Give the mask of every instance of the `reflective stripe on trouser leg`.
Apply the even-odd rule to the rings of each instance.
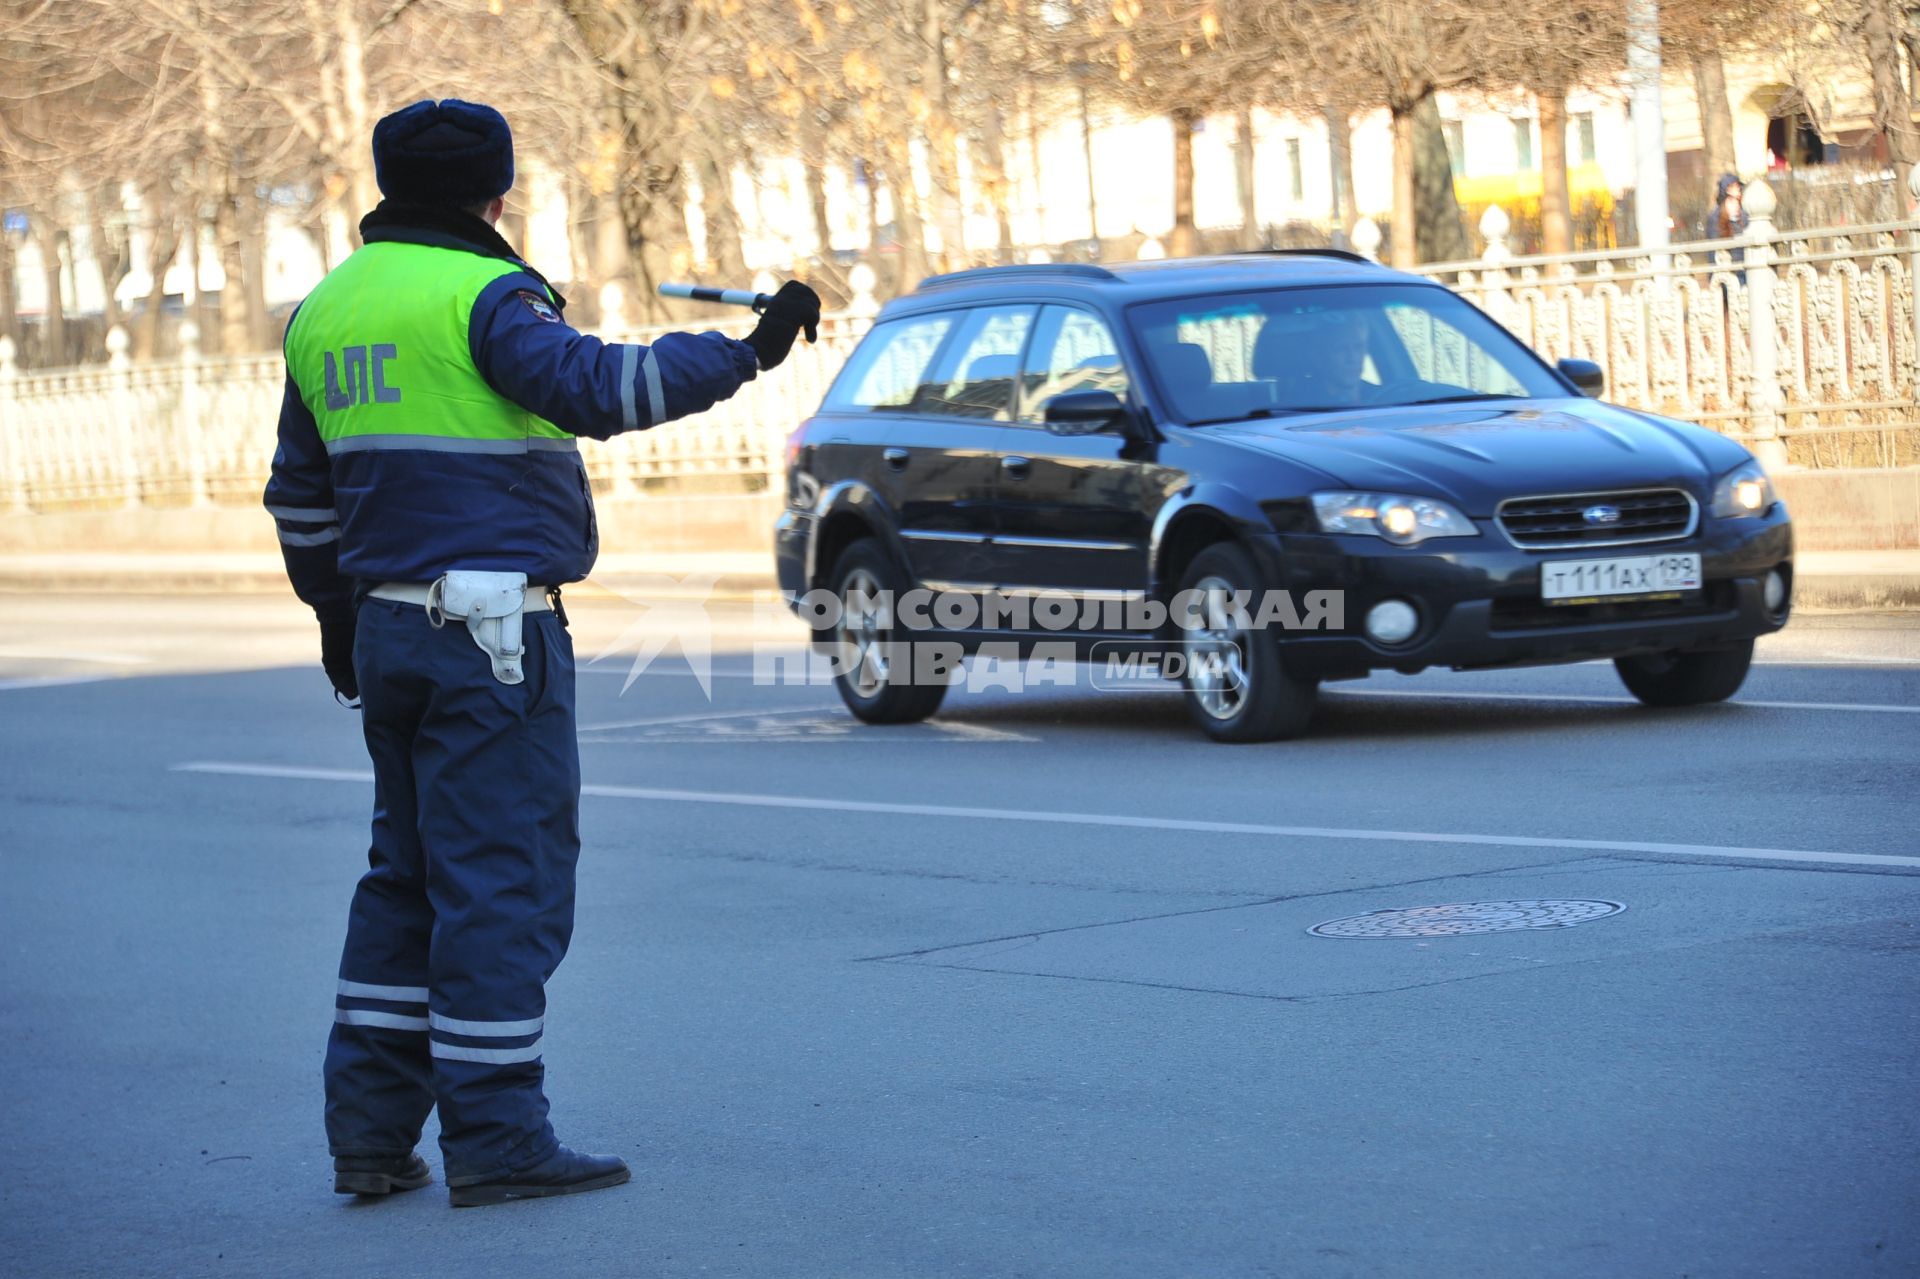
[[[433,709],[422,721],[412,752],[435,924],[430,969],[429,1044],[448,1176],[484,1176],[531,1164],[555,1148],[543,1090],[544,983],[565,954],[572,928],[579,782],[571,644],[553,613],[525,616],[525,682],[507,686],[494,679],[488,659],[465,635],[442,630],[430,660]]]
[[[375,1155],[413,1150],[433,1103],[432,1067],[427,1034],[427,973],[433,920],[425,884],[425,864],[418,836],[411,754],[413,736],[425,705],[424,690],[405,678],[406,656],[388,635],[371,633],[364,612],[356,639],[356,671],[361,687],[364,732],[375,775],[375,797],[368,870],[358,884],[351,905],[325,1065],[327,1131],[333,1155]]]

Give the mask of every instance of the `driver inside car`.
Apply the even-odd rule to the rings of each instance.
[[[1373,385],[1363,380],[1368,358],[1368,328],[1363,317],[1349,310],[1270,315],[1255,341],[1252,364],[1254,375],[1272,382],[1275,407],[1298,410],[1351,407],[1366,403]]]

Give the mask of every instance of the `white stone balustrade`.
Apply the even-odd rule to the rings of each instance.
[[[1510,255],[1508,215],[1491,207],[1479,222],[1487,251],[1480,259],[1421,267],[1487,311],[1547,359],[1590,358],[1607,370],[1607,400],[1702,423],[1748,442],[1770,466],[1874,468],[1920,464],[1920,380],[1914,371],[1920,335],[1913,283],[1920,270],[1920,222],[1781,233],[1772,221],[1775,199],[1762,181],[1748,187],[1749,232],[1737,240],[1674,245],[1656,260],[1631,250],[1534,257]],[[0,338],[0,512],[246,504],[256,501],[270,466],[284,375],[279,356],[205,356],[191,325],[183,326],[181,359],[134,363],[125,331],[109,332],[107,365],[33,372],[20,370],[12,343]],[[798,345],[786,364],[704,415],[584,448],[597,490],[630,494],[681,486],[778,491],[786,436],[811,412],[878,309],[875,273],[863,264],[850,272],[853,302],[823,323],[818,346]],[[628,328],[623,293],[609,285],[600,298],[609,338],[645,341],[661,330]],[[1377,256],[1382,232],[1364,218],[1351,231],[1356,252]],[[1216,377],[1246,376],[1246,359],[1215,351]],[[740,336],[755,322],[741,315],[712,326]]]

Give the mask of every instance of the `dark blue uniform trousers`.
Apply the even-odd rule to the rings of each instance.
[[[545,1011],[544,984],[566,952],[572,930],[580,784],[571,639],[552,611],[524,614],[525,681],[502,685],[461,620],[435,630],[420,606],[367,598],[359,610],[355,657],[366,740],[376,775],[369,868],[353,894],[325,1072],[327,1133],[334,1156],[396,1155],[414,1149],[429,1111],[438,1103],[446,1176],[481,1180],[543,1160],[557,1146],[544,1096],[540,1041]]]

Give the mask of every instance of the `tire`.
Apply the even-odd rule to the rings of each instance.
[[[1614,659],[1621,680],[1637,699],[1650,706],[1668,707],[1695,705],[1723,701],[1740,689],[1751,664],[1754,642],[1750,639],[1726,648],[1692,652],[1670,652]]]
[[[1318,681],[1290,676],[1283,667],[1277,634],[1234,625],[1231,618],[1213,618],[1201,609],[1201,622],[1223,621],[1224,625],[1178,631],[1187,663],[1181,677],[1188,711],[1197,726],[1214,740],[1226,743],[1264,742],[1296,737],[1306,729],[1317,699]],[[1181,580],[1180,591],[1202,591],[1215,598],[1242,591],[1249,593],[1248,613],[1256,612],[1262,583],[1251,554],[1241,545],[1229,542],[1210,545],[1197,555]]]
[[[914,644],[896,641],[896,637],[909,633],[897,624],[883,625],[884,611],[847,607],[862,594],[870,598],[887,592],[895,602],[911,587],[906,574],[873,538],[862,538],[845,547],[828,576],[834,595],[840,602],[840,617],[835,627],[815,632],[815,643],[826,644],[839,660],[833,683],[853,716],[870,724],[900,724],[920,721],[936,713],[947,691],[947,682],[912,684]]]

